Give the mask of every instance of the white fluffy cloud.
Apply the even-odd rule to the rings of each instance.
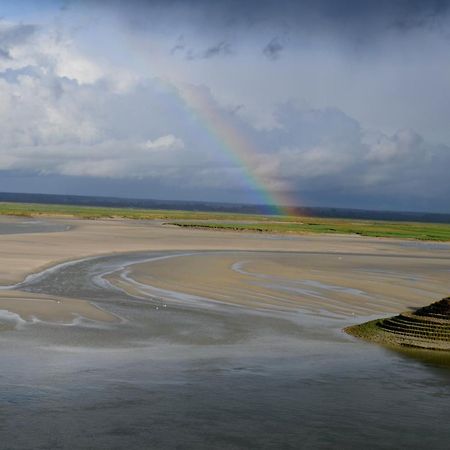
[[[116,124],[105,118],[108,101],[112,98],[119,99],[123,96],[132,95],[130,77],[126,74],[123,81],[115,70],[108,71],[83,57],[75,50],[70,42],[27,26],[1,23],[0,28],[0,43],[5,57],[1,60],[0,83],[0,170],[33,171],[42,174],[58,173],[63,175],[105,177],[143,177],[151,175],[162,160],[175,160],[174,153],[183,149],[183,141],[172,134],[157,135],[150,133],[146,136],[113,136]],[[150,113],[154,105],[148,105]]]

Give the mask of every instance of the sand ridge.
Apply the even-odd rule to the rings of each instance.
[[[288,253],[217,253],[213,252],[159,259],[130,266],[127,270],[114,273],[106,277],[110,282],[134,295],[143,295],[160,292],[173,292],[245,307],[286,311],[306,310],[318,313],[323,310],[343,316],[365,316],[394,312],[423,304],[424,296],[438,297],[449,290],[448,278],[445,272],[450,260],[412,259],[397,257],[387,258],[380,256]]]

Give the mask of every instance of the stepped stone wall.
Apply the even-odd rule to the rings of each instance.
[[[450,296],[425,307],[421,308],[414,312],[406,312],[390,318],[377,320],[369,323],[347,328],[348,333],[365,339],[388,344],[434,350],[450,351]]]

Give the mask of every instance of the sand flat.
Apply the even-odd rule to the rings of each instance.
[[[0,285],[7,286],[20,282],[28,275],[63,262],[95,256],[143,251],[169,251],[192,252],[208,250],[228,251],[279,252],[283,253],[255,253],[248,258],[226,253],[177,257],[134,266],[130,275],[134,280],[160,289],[183,293],[230,304],[237,304],[259,309],[329,311],[344,315],[365,315],[393,312],[420,305],[449,294],[450,244],[434,245],[388,239],[330,235],[277,236],[212,230],[196,230],[163,225],[161,221],[105,220],[80,220],[58,219],[69,230],[62,232],[0,235]],[[54,299],[33,297],[34,303],[24,293],[22,300],[10,291],[0,290],[0,308],[7,309],[26,317],[36,316],[45,320],[68,321],[78,314],[96,320],[110,320],[104,314],[83,299],[67,301],[61,306]],[[113,273],[110,280],[134,295],[140,290],[132,283]]]
[[[90,320],[106,322],[114,322],[119,321],[115,316],[96,307],[87,301],[76,299],[71,299],[14,290],[4,290],[0,292],[0,310],[8,311],[18,315],[24,320],[29,321],[35,319],[43,321],[62,323],[71,323],[75,318],[80,316]]]
[[[340,236],[308,235],[292,237],[275,236],[256,234],[187,229],[163,225],[161,221],[103,220],[74,220],[60,220],[72,229],[59,233],[14,234],[0,235],[0,285],[8,285],[20,282],[30,273],[34,273],[61,262],[92,256],[139,251],[182,250],[250,250],[336,252],[396,254],[442,255],[447,257],[450,253],[450,245],[443,245],[443,249],[436,250],[425,247],[418,249],[414,247],[401,247],[394,245],[396,240],[362,238],[358,236]]]
[[[341,256],[332,254],[272,253],[208,253],[202,254],[181,256],[132,265],[124,277],[123,273],[110,274],[108,280],[135,295],[140,290],[145,293],[145,285],[164,291],[172,291],[224,303],[261,309],[326,311],[346,316],[381,314],[422,306],[429,299],[438,298],[448,292],[449,286],[448,275],[449,259],[411,259],[400,257],[393,257],[354,255]]]

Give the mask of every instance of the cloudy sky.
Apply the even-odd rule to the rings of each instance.
[[[20,1],[0,1],[0,191],[100,195],[130,197],[261,203],[270,199],[280,203],[304,205],[450,212],[450,1],[440,0],[323,0],[299,1],[236,0]]]

